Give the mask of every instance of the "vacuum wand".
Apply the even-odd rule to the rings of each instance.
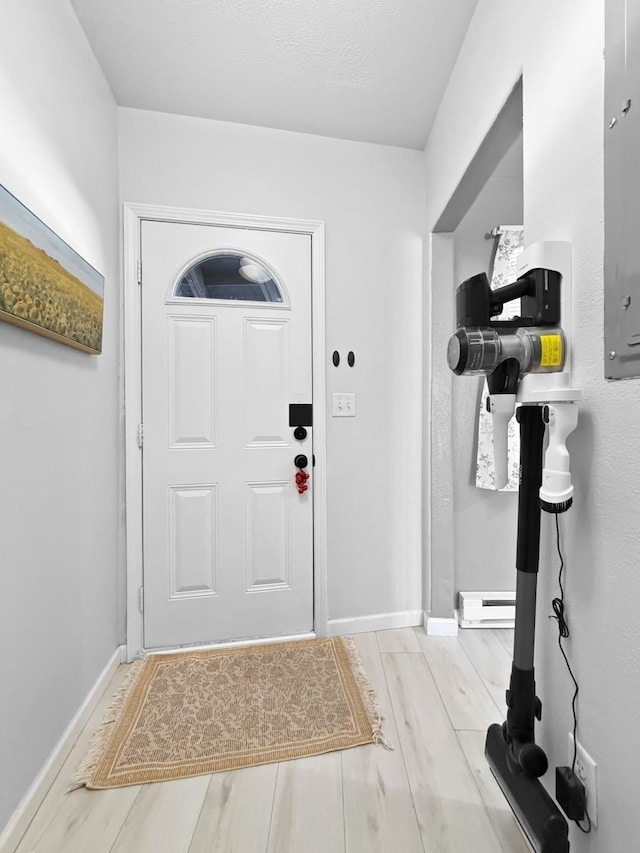
[[[493,724],[488,731],[485,746],[485,755],[492,771],[511,807],[538,853],[569,853],[568,823],[539,780],[548,770],[547,756],[535,740],[534,728],[536,719],[541,720],[542,706],[536,694],[534,665],[535,621],[541,509],[538,495],[542,478],[543,447],[545,428],[542,408],[538,406],[521,406],[516,413],[520,428],[521,456],[518,507],[516,610],[514,638],[514,654],[509,688],[506,693],[507,715],[505,724]]]

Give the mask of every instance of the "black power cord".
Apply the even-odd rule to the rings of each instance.
[[[563,582],[563,576],[565,565],[561,547],[559,514],[555,514],[556,536],[556,545],[560,563],[558,581],[560,589],[560,597],[553,598],[552,603],[554,614],[548,617],[556,620],[558,624],[558,645],[575,688],[572,700],[573,728],[573,740],[574,746],[571,770],[574,775],[577,758],[577,729],[578,725],[577,708],[577,700],[579,692],[579,686],[574,674],[563,646],[562,640],[570,636],[569,628],[565,615],[565,592]],[[584,834],[591,833],[592,823],[585,805],[584,812],[588,823],[586,828],[582,826],[578,820],[573,821]]]

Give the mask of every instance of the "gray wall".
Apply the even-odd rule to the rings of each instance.
[[[517,517],[517,493],[481,490],[475,487],[478,410],[483,382],[475,377],[461,377],[453,380],[453,445],[456,449],[453,459],[454,537],[455,548],[454,589],[456,594],[463,590],[515,590],[515,548]],[[483,271],[489,273],[496,241],[486,236],[496,224],[523,224],[522,138],[520,134],[454,232],[454,275],[456,286],[470,276]]]
[[[2,592],[0,602],[0,830],[11,816],[124,635],[119,512],[119,459],[117,195],[117,114],[114,101],[67,0],[4,0],[0,7],[0,31],[4,34],[0,61],[0,181],[106,277],[104,353],[94,357],[0,322],[0,495]]]
[[[640,632],[636,613],[640,594],[640,529],[637,493],[640,480],[640,452],[637,436],[640,419],[639,381],[609,383],[603,377],[603,93],[604,3],[600,0],[544,0],[534,4],[514,4],[508,0],[480,0],[425,152],[428,228],[432,228],[520,75],[524,78],[524,221],[526,241],[569,240],[573,250],[573,378],[585,392],[577,430],[568,443],[576,492],[574,506],[561,520],[567,564],[567,615],[572,634],[566,645],[580,686],[578,738],[598,764],[599,786],[598,828],[588,836],[571,827],[571,849],[577,853],[635,850],[640,834],[640,813],[634,805],[638,764],[637,710],[640,705]],[[537,689],[543,703],[543,719],[537,733],[553,767],[567,763],[573,687],[557,647],[557,626],[549,617],[552,597],[558,593],[558,559],[554,553],[552,519],[544,516],[538,605]],[[442,297],[434,280],[432,298],[437,303]],[[543,780],[553,789],[553,772]],[[442,368],[433,361],[434,374]]]
[[[332,631],[364,630],[387,625],[389,617],[402,623],[421,621],[422,601],[420,536],[422,523],[420,460],[421,438],[422,259],[424,226],[424,188],[421,181],[422,155],[417,151],[131,109],[120,109],[121,199],[126,201],[325,221],[326,231],[326,317],[328,418],[326,457],[327,461],[328,605]],[[330,417],[332,392],[356,392],[356,418]],[[338,348],[343,358],[337,370],[330,361],[332,351]],[[354,369],[347,367],[345,355],[352,348],[357,356]]]

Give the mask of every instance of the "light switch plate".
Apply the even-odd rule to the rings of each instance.
[[[335,417],[355,417],[356,413],[355,402],[355,393],[335,393],[334,391],[332,401],[332,415]]]

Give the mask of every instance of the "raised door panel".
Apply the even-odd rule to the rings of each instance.
[[[246,542],[247,554],[246,558],[247,592],[256,592],[289,589],[291,585],[291,526],[290,507],[291,485],[287,480],[263,483],[248,483],[246,495]]]
[[[246,447],[283,447],[289,445],[288,409],[290,390],[290,325],[288,320],[249,319],[244,320],[244,386]]]
[[[175,486],[169,488],[169,583],[171,599],[210,596],[216,595],[218,591],[218,526],[217,487],[213,485]]]
[[[199,448],[211,448],[217,445],[217,334],[215,317],[201,318],[170,315],[168,319],[169,444],[172,449]]]

